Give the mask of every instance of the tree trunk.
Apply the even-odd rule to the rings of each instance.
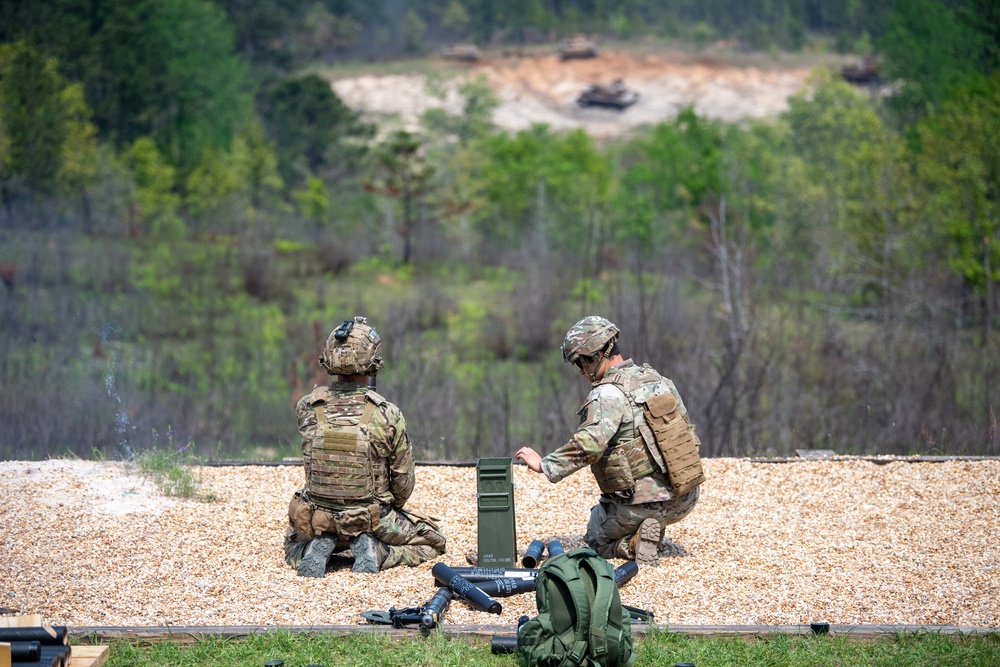
[[[994,317],[994,282],[992,278],[990,236],[988,235],[983,238],[984,246],[984,272],[986,292],[985,297],[984,329],[983,334],[983,347],[989,347],[991,340],[991,334],[992,324]]]

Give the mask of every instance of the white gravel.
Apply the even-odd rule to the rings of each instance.
[[[707,478],[700,504],[685,520],[668,528],[659,567],[643,569],[622,591],[623,603],[654,611],[658,624],[799,624],[822,620],[835,624],[939,624],[1000,627],[1000,461],[877,464],[860,460],[767,464],[738,459],[705,460]],[[0,606],[11,614],[40,614],[51,623],[78,626],[327,625],[358,623],[360,611],[418,605],[434,593],[431,563],[369,575],[351,573],[348,560],[323,579],[300,579],[283,561],[282,540],[288,499],[301,482],[302,470],[294,466],[203,467],[195,470],[216,502],[169,499],[119,463],[70,460],[0,462]],[[568,549],[582,545],[583,531],[598,489],[587,470],[553,486],[521,466],[514,467],[518,544],[523,550],[531,539],[560,538]],[[465,566],[465,553],[476,551],[475,468],[420,466],[411,505],[441,515],[449,546],[442,562]],[[533,593],[502,599],[503,615],[495,617],[453,602],[444,621],[454,624],[514,624],[521,614],[536,614]]]

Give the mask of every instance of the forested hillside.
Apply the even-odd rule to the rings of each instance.
[[[378,390],[402,407],[419,459],[512,455],[524,443],[548,452],[568,439],[587,385],[557,352],[565,330],[583,315],[602,314],[621,326],[624,355],[654,365],[675,381],[700,432],[705,455],[787,454],[800,447],[843,452],[1000,454],[1000,293],[1000,6],[988,0],[646,2],[446,0],[384,2],[247,0],[0,0],[0,457],[125,456],[152,447],[187,448],[209,458],[293,456],[299,448],[292,407],[322,376],[315,362],[324,338],[343,319],[365,314],[385,339]],[[348,67],[437,70],[435,53],[444,42],[473,42],[492,54],[547,47],[582,32],[614,50],[676,48],[752,53],[877,54],[882,85],[856,88],[822,67],[780,114],[731,122],[700,116],[692,107],[612,140],[540,125],[521,131],[501,130],[493,121],[498,98],[483,79],[461,79],[456,110],[428,109],[415,126],[362,115],[336,96],[326,73]]]

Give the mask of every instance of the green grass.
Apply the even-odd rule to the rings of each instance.
[[[671,666],[678,662],[692,662],[699,667],[905,667],[994,667],[1000,664],[1000,634],[970,637],[929,634],[896,635],[873,641],[852,640],[842,636],[797,636],[779,635],[750,639],[722,638],[693,638],[658,631],[636,638],[638,657],[636,667],[646,665]],[[121,641],[112,642],[108,667],[159,666],[251,667],[280,657],[285,667],[367,665],[389,666],[452,665],[464,667],[520,665],[517,655],[492,655],[487,641],[468,641],[435,632],[425,639],[415,630],[412,639],[402,640],[379,634],[361,634],[350,637],[288,633],[281,631],[239,640],[212,638],[189,644],[165,641],[150,645]]]
[[[200,479],[192,472],[191,465],[199,462],[191,453],[188,446],[176,447],[173,442],[172,431],[168,429],[165,441],[161,447],[154,447],[136,454],[133,461],[142,475],[153,482],[165,496],[197,499],[207,502],[212,502],[216,499],[213,494],[200,492]],[[154,440],[160,436],[154,430]]]

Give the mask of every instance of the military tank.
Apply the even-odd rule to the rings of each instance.
[[[441,47],[440,52],[441,57],[451,60],[457,60],[467,62],[475,62],[481,59],[482,55],[480,49],[474,44],[446,44]]]
[[[600,106],[622,110],[636,103],[640,97],[637,92],[626,87],[622,79],[617,79],[609,84],[589,84],[577,98],[577,104],[581,107]]]
[[[841,68],[841,75],[843,79],[853,84],[862,85],[876,84],[880,81],[879,62],[878,58],[874,56],[870,56],[865,58],[858,64],[847,65]]]
[[[564,60],[578,58],[592,58],[598,55],[596,46],[593,41],[581,36],[571,38],[562,40],[559,43],[560,60]]]

